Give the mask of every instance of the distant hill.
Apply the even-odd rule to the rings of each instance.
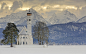
[[[49,43],[51,43],[55,42],[57,45],[57,43],[62,44],[66,44],[64,43],[69,44],[77,44],[75,43],[80,44],[86,44],[86,22],[80,23],[75,23],[71,22],[69,23],[61,24],[57,24],[49,26],[48,27],[50,32],[48,33],[50,33],[49,38]],[[3,33],[2,35],[3,28],[1,28],[0,31],[0,38],[2,38],[2,37]],[[38,41],[36,39],[32,40],[34,41],[34,43]],[[22,26],[20,24],[19,28],[20,26],[22,27],[24,26]]]
[[[81,44],[82,43],[86,43],[86,22],[81,23],[77,23],[69,22],[71,23],[61,24],[57,24],[49,26],[50,33],[49,40],[50,42],[61,43],[61,44],[66,43],[73,43],[71,44],[76,43]]]

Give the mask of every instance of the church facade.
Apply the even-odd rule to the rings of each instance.
[[[28,14],[27,12],[27,28],[24,26],[22,30],[20,31],[19,36],[17,39],[17,45],[32,45],[33,44],[32,31],[31,23],[32,19],[31,21],[32,17],[32,12],[31,14],[30,9]]]

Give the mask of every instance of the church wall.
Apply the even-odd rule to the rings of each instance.
[[[19,35],[19,45],[32,45],[33,43],[33,38],[31,36],[25,35]]]

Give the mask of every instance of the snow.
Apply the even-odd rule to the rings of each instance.
[[[64,11],[60,12],[62,13],[56,14],[54,13],[50,19],[47,21],[50,22],[52,24],[58,24],[71,22],[76,22],[78,19],[74,14],[66,10]]]
[[[86,49],[86,45],[59,45],[49,46],[44,48],[43,45],[26,45],[22,46],[21,44],[21,46],[17,45],[14,45],[16,46],[11,48],[10,45],[3,45],[1,46],[0,47],[0,54],[86,54],[86,50],[84,49]]]
[[[85,16],[81,18],[77,21],[79,23],[86,22],[86,16]]]
[[[8,22],[11,22],[16,24],[17,25],[21,25],[26,26],[27,24],[27,16],[28,10],[24,11],[22,11],[15,13],[11,13],[13,14],[8,15],[5,17],[0,18],[0,28],[5,28]],[[37,21],[45,22],[47,25],[52,25],[44,19],[40,14],[33,9],[31,7],[30,11],[32,12],[32,27],[36,22]]]

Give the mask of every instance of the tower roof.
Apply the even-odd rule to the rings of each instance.
[[[33,14],[30,12],[30,8],[29,10],[29,13],[27,13],[27,16],[31,16]]]

